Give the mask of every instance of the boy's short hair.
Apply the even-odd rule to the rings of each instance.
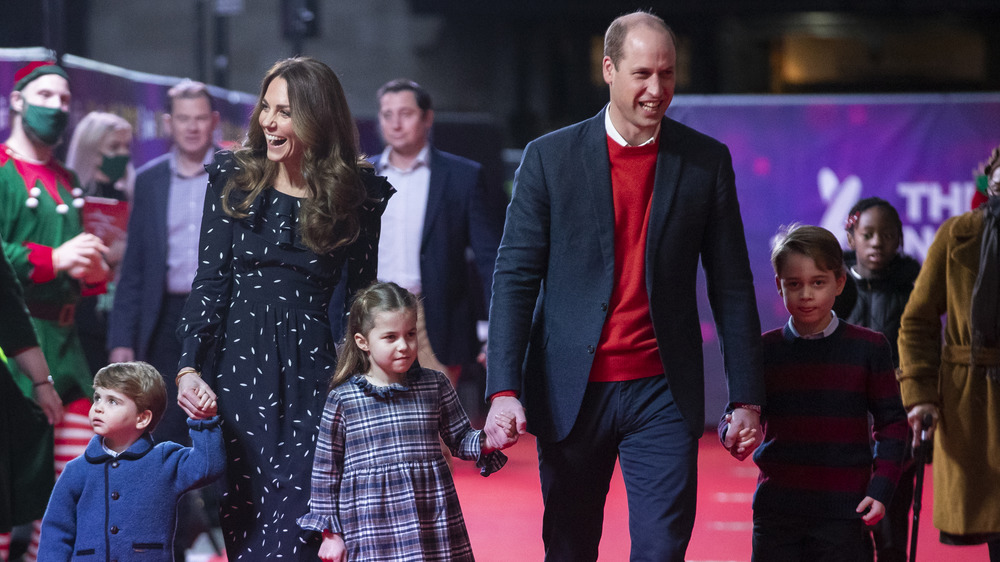
[[[772,241],[771,261],[775,272],[779,277],[789,255],[794,252],[812,258],[818,268],[827,271],[833,271],[838,278],[846,274],[843,256],[843,251],[837,238],[829,231],[821,227],[794,223],[781,228]]]
[[[150,364],[140,361],[108,364],[96,373],[92,386],[106,388],[120,392],[135,402],[139,413],[149,409],[152,415],[148,430],[152,431],[161,419],[167,405],[167,391],[161,374]]]

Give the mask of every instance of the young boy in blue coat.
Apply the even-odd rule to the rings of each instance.
[[[214,401],[207,395],[202,398],[213,417],[206,419],[188,419],[193,447],[183,447],[173,442],[154,444],[150,434],[166,408],[166,391],[162,377],[156,369],[144,362],[112,363],[101,369],[94,378],[94,398],[88,417],[95,433],[83,455],[69,462],[57,481],[43,518],[38,559],[48,561],[91,560],[172,560],[177,499],[187,491],[210,483],[225,471],[225,454]]]

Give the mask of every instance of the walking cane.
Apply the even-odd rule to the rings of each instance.
[[[909,562],[915,562],[916,558],[918,531],[921,507],[925,467],[929,459],[932,442],[927,436],[927,429],[933,422],[933,418],[929,413],[922,418],[921,439],[920,443],[915,453],[916,471],[912,509],[913,513],[910,543]]]

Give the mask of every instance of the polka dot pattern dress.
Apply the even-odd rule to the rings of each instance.
[[[362,174],[369,196],[360,213],[361,232],[356,242],[324,255],[315,254],[300,241],[297,225],[301,199],[267,188],[250,205],[247,218],[235,219],[222,211],[221,192],[238,165],[232,154],[222,151],[211,165],[202,226],[198,272],[178,330],[184,346],[180,365],[198,368],[217,394],[227,453],[227,478],[220,516],[229,559],[255,561],[273,558],[316,560],[319,537],[300,530],[295,519],[307,512],[314,450],[329,381],[337,361],[326,311],[332,292],[345,268],[349,294],[375,280],[380,216],[392,191],[385,179],[366,172]]]

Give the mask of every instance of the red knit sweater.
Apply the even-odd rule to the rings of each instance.
[[[645,279],[645,251],[659,141],[636,147],[622,146],[608,137],[615,222],[614,232],[615,282],[608,308],[608,314],[596,352],[589,380],[596,382],[624,381],[658,375],[664,371],[659,355],[650,313],[650,307]]]

